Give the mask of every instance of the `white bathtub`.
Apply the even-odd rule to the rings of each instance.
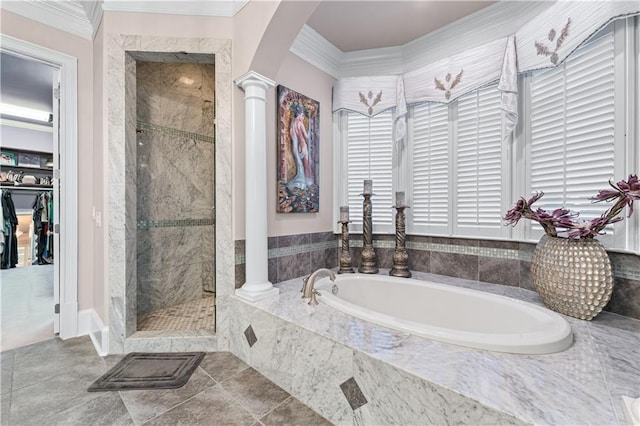
[[[315,288],[320,292],[319,301],[348,314],[386,327],[442,342],[473,348],[502,352],[526,354],[543,354],[563,351],[572,344],[573,338],[570,326],[560,315],[545,308],[510,298],[469,289],[423,281],[378,275],[346,274],[338,275],[334,283],[327,277],[316,281]]]

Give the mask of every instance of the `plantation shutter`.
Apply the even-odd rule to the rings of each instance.
[[[449,202],[449,193],[450,189],[449,178],[450,167],[448,106],[443,104],[427,103],[413,107],[412,144],[411,167],[412,197],[411,195],[412,230],[429,233],[448,234],[448,226],[450,221]]]
[[[565,63],[552,70],[533,74],[531,80],[531,145],[530,188],[532,192],[543,191],[545,195],[537,204],[550,210],[563,206],[581,213],[580,218],[590,219],[601,215],[609,207],[607,203],[593,204],[589,199],[601,189],[606,189],[608,180],[614,178],[614,119],[615,115],[614,92],[614,37],[611,31],[573,53]],[[532,224],[532,237],[538,237],[542,232],[540,226]],[[612,227],[608,227],[607,234],[612,233]]]
[[[502,117],[500,108],[501,96],[495,85],[472,92],[458,99],[457,118],[457,128],[455,164],[455,233],[460,235],[481,236],[501,236],[502,226]]]
[[[357,113],[348,113],[347,138],[347,177],[348,203],[350,211],[350,219],[354,225],[353,229],[357,231],[361,230],[363,197],[359,194],[363,193],[363,181],[370,178],[373,182],[373,194],[372,198],[373,210],[372,214],[373,220],[374,232],[387,232],[392,230],[393,221],[392,208],[392,168],[393,146],[392,131],[393,125],[391,109],[372,117],[368,117]]]

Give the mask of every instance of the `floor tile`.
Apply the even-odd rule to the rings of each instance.
[[[250,367],[249,366],[230,352],[215,352],[207,354],[199,366],[214,379],[218,382],[220,382]]]
[[[47,418],[71,407],[87,403],[100,394],[87,392],[87,387],[107,370],[103,364],[74,369],[70,369],[62,373],[18,390],[14,389],[11,394],[10,420],[12,424],[41,424]]]
[[[240,426],[244,425],[249,426],[254,424],[256,420],[249,412],[244,409],[234,400],[232,396],[222,389],[221,385],[217,385],[202,392],[180,405],[152,420],[144,425],[177,425],[177,424],[194,426],[203,425],[227,425]]]
[[[87,403],[83,403],[63,411],[53,416],[47,418],[46,423],[50,425],[78,426],[95,425],[112,425],[116,426],[133,425],[135,424],[120,397],[118,392],[103,392]]]
[[[0,425],[10,425],[10,394],[7,394],[0,397]]]
[[[206,389],[215,385],[214,381],[200,369],[196,369],[186,385],[180,388],[164,390],[143,390],[139,391],[135,390],[121,391],[120,395],[132,417],[138,425],[161,414],[184,402],[190,398]]]
[[[12,377],[14,358],[14,351],[8,351],[0,354],[0,395],[3,395],[11,391]]]
[[[273,426],[288,425],[295,426],[299,425],[312,426],[329,426],[331,423],[293,397],[289,397],[285,402],[281,404],[272,411],[260,419],[263,425],[268,426]]]
[[[69,369],[78,370],[90,366],[101,366],[105,368],[105,364],[97,354],[88,336],[66,340],[53,339],[33,345],[16,349],[12,385],[14,391],[47,379]]]
[[[258,418],[262,417],[289,397],[288,393],[252,368],[249,368],[224,381],[221,384],[227,391],[240,401],[241,405]]]

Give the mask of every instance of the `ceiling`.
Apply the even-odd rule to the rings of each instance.
[[[456,20],[475,12],[496,2],[487,0],[477,1],[448,1],[444,0],[432,1],[379,1],[362,0],[358,1],[323,1],[306,23],[340,50],[346,52],[403,45],[430,32],[434,31]]]
[[[0,98],[2,103],[49,112],[52,112],[52,94],[54,70],[52,67],[38,62],[27,60],[9,54],[3,53],[0,56]]]

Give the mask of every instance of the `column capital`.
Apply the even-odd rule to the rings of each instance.
[[[243,89],[244,89],[248,86],[255,85],[263,86],[265,89],[275,86],[275,81],[263,76],[255,71],[249,71],[241,76],[235,80],[235,84]]]

